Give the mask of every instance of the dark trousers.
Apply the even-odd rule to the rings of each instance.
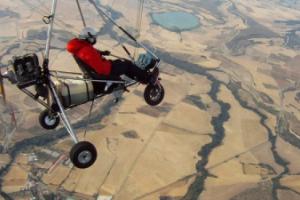
[[[143,83],[147,83],[149,78],[149,75],[147,71],[145,70],[140,69],[140,68],[130,61],[128,60],[124,60],[118,59],[112,61],[111,76],[118,76],[125,75],[132,79],[136,80]]]

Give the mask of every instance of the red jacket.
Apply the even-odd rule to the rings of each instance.
[[[70,40],[67,45],[67,50],[72,54],[88,65],[95,70],[98,74],[103,75],[109,75],[111,71],[111,63],[110,61],[105,59],[98,50],[94,48],[92,44],[91,44],[86,41],[75,38],[71,40]]]

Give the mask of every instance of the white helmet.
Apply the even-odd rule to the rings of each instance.
[[[97,43],[96,42],[96,39],[97,33],[93,28],[89,27],[86,27],[82,29],[80,33],[78,38],[81,39],[86,40],[93,44]]]

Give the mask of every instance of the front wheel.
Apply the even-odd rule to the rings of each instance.
[[[70,152],[70,159],[74,165],[74,166],[78,168],[83,169],[87,168],[93,165],[97,158],[97,151],[94,145],[89,142],[85,141],[83,141],[78,143],[73,146]]]
[[[161,103],[164,98],[165,92],[165,91],[162,85],[161,84],[158,84],[154,85],[148,85],[145,89],[144,94],[144,98],[147,104],[151,106],[155,106]]]
[[[41,114],[40,112],[39,120],[40,124],[44,129],[51,130],[55,129],[59,124],[60,123],[60,119],[58,115],[50,112],[48,110],[44,110]]]

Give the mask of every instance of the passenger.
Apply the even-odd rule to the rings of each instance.
[[[153,84],[156,82],[159,72],[160,71],[156,68],[151,72],[142,69],[137,66],[129,60],[124,59],[108,60],[103,56],[110,56],[110,51],[101,51],[97,49],[93,46],[97,42],[96,38],[97,34],[95,30],[91,28],[87,27],[80,32],[79,37],[73,39],[69,41],[67,45],[67,49],[73,56],[81,61],[87,65],[100,76],[115,77],[120,77],[121,75],[125,75],[132,79],[144,84]]]

